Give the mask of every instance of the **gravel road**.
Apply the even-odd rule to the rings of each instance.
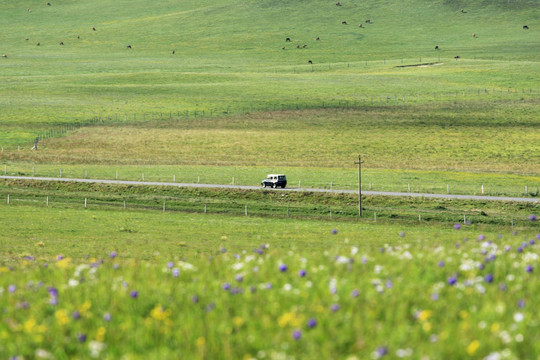
[[[135,185],[169,186],[182,187],[209,188],[221,188],[268,191],[294,191],[315,192],[344,193],[357,194],[358,190],[339,190],[300,188],[272,189],[263,189],[259,186],[224,185],[214,184],[182,183],[139,181],[111,180],[95,179],[58,178],[48,177],[34,177],[12,176],[0,176],[0,179],[29,180],[40,181],[53,181],[110,184]],[[442,194],[420,193],[398,192],[366,191],[362,191],[363,195],[388,196],[415,197],[470,200],[501,201],[539,203],[540,198],[520,197],[488,196],[468,195]]]

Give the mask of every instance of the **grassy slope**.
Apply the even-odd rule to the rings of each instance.
[[[84,119],[95,113],[136,113],[193,109],[225,109],[231,107],[287,103],[318,103],[335,99],[356,99],[361,95],[414,94],[482,88],[536,88],[534,75],[538,70],[537,56],[539,19],[536,2],[524,2],[520,6],[477,2],[467,5],[467,14],[458,12],[462,5],[447,1],[379,2],[344,2],[341,7],[323,1],[309,2],[177,2],[169,1],[152,4],[142,1],[100,1],[89,2],[60,2],[47,7],[40,1],[29,2],[30,13],[19,3],[0,1],[2,25],[9,30],[0,34],[1,51],[9,56],[1,62],[4,91],[0,97],[0,123],[13,127],[11,139],[31,138],[30,134],[21,134],[21,122],[39,125]],[[447,63],[431,69],[394,69],[397,64],[439,59]],[[458,66],[452,57],[458,54],[466,60]],[[360,29],[357,25],[369,18],[373,22]],[[522,23],[530,24],[530,31],[521,30]],[[296,44],[307,45],[307,49],[295,49]],[[307,65],[307,59],[314,60],[313,68]],[[290,37],[294,40],[286,45],[284,37]],[[437,43],[441,49],[438,53],[432,49]],[[350,25],[340,25],[346,19]]]

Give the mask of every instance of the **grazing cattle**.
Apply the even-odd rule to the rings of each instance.
[[[477,36],[474,32],[472,35],[473,38],[476,38]]]
[[[298,50],[300,47],[300,45],[298,43],[296,47]]]
[[[527,29],[528,31],[529,28],[526,24],[525,26],[524,24],[523,29]]]
[[[6,54],[2,54],[3,59],[4,58],[7,58],[7,55]]]
[[[91,30],[96,31],[96,28],[94,27],[91,28],[93,29]]]
[[[336,2],[336,6],[341,6],[341,3],[340,2]]]
[[[290,42],[291,40],[288,36],[286,39],[286,42]]]
[[[319,41],[321,39],[318,37],[317,36],[316,41]]]
[[[80,36],[78,34],[77,39],[80,39]]]
[[[462,12],[460,13],[468,13],[463,9],[459,10]]]
[[[30,38],[25,38],[25,41],[28,41],[29,39]]]
[[[438,44],[436,47],[435,45],[435,50],[438,50],[439,48]]]
[[[369,23],[371,23],[371,21],[372,20],[368,19],[364,22]]]
[[[51,6],[51,3],[49,2],[46,3],[47,6]]]
[[[305,43],[302,47],[302,48],[306,48],[307,46]]]
[[[309,62],[307,63],[312,64],[312,61],[310,60],[307,61]]]
[[[282,50],[285,50],[285,46],[282,46]]]
[[[64,43],[62,41],[58,44],[60,45],[64,45]]]
[[[39,42],[35,45],[40,46],[40,42]]]
[[[454,56],[454,60],[455,58],[456,60],[460,58],[460,57],[461,56],[458,55]]]
[[[31,12],[30,7],[29,9],[28,7],[27,12]]]
[[[344,25],[347,25],[347,22],[346,21],[342,21],[343,26]]]
[[[133,47],[131,45],[127,45],[127,48],[130,49]]]
[[[363,24],[362,23],[358,25],[360,26],[358,27],[363,28]]]
[[[175,54],[175,50],[174,51],[173,49],[172,54]]]

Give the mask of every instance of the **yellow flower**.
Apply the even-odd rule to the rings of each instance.
[[[420,322],[423,322],[427,320],[432,316],[433,312],[432,310],[423,310],[418,313],[417,318]]]
[[[9,272],[9,268],[4,266],[2,267],[0,267],[0,273],[5,273]]]
[[[150,312],[151,317],[159,321],[164,321],[168,319],[171,315],[171,313],[172,313],[170,309],[166,310],[165,311],[161,305],[156,305],[156,307]]]
[[[56,266],[61,267],[59,268],[65,269],[70,267],[71,259],[72,258],[66,257],[56,262]]]
[[[67,315],[67,314],[66,310],[62,309],[55,311],[55,316],[57,320],[60,325],[64,325],[68,323],[69,322],[69,318]]]
[[[301,325],[303,318],[302,316],[296,315],[292,312],[287,312],[278,318],[278,322],[279,326],[283,328],[288,326],[297,327]]]
[[[432,326],[430,322],[424,322],[422,325],[422,327],[425,332],[429,332],[432,328]]]
[[[87,300],[81,305],[80,305],[78,310],[81,316],[86,316],[88,311],[91,307],[91,302]]]
[[[466,350],[467,354],[471,355],[471,356],[475,354],[478,349],[480,345],[480,344],[478,340],[474,340],[467,346]]]
[[[499,323],[496,322],[492,324],[491,328],[491,332],[493,333],[497,333],[499,331],[500,327]]]
[[[32,333],[33,330],[36,324],[36,323],[35,319],[31,318],[24,323],[24,331],[27,333]]]
[[[233,324],[237,327],[241,327],[244,323],[244,322],[243,318],[237,316],[233,318]]]
[[[45,245],[43,241],[39,241],[39,242],[35,244],[35,246],[40,247],[44,247]]]
[[[96,335],[96,341],[103,342],[106,332],[106,328],[102,326],[98,328]]]
[[[203,347],[205,345],[206,341],[204,337],[199,337],[198,339],[197,337],[196,343],[197,347]]]
[[[461,310],[459,313],[460,318],[463,319],[467,319],[469,316],[468,312],[465,310]]]

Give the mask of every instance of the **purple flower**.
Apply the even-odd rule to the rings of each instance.
[[[518,247],[517,250],[518,253],[522,253],[523,252],[523,248],[522,247]]]
[[[537,219],[536,215],[532,214],[529,216],[529,220],[532,221],[536,221]]]
[[[483,270],[485,267],[486,266],[482,263],[481,262],[478,266],[479,271],[480,270]]]
[[[539,240],[540,240],[540,233],[536,235],[536,239]]]
[[[532,238],[529,242],[530,245],[534,245],[535,244],[535,240],[533,239]]]
[[[332,312],[337,312],[340,308],[339,304],[332,304],[330,308]]]
[[[199,302],[199,298],[198,295],[193,295],[191,299],[191,300],[193,303],[197,303]]]
[[[279,267],[280,272],[286,272],[288,268],[287,265],[283,264],[280,264]]]
[[[175,263],[171,261],[167,263],[167,267],[170,269],[171,268],[173,268],[174,264]]]
[[[391,280],[388,280],[385,285],[386,285],[387,288],[392,288],[393,284]]]
[[[300,270],[298,274],[299,274],[300,277],[305,277],[307,273],[306,272],[306,271],[302,269],[303,270]]]
[[[111,321],[112,317],[110,313],[108,313],[108,312],[103,315],[103,320],[107,322]]]
[[[336,229],[332,229],[331,232],[334,236],[335,235],[338,233],[338,230]]]
[[[256,247],[253,251],[260,255],[263,255],[264,251],[263,253],[263,250],[257,248]]]
[[[504,249],[506,252],[510,251],[511,250],[511,246],[507,245],[506,245]]]
[[[351,296],[356,298],[357,297],[358,297],[360,293],[359,290],[356,289],[352,291]]]
[[[302,336],[302,332],[299,330],[294,330],[292,334],[293,339],[295,340],[299,340]]]
[[[80,319],[81,315],[80,315],[79,311],[73,311],[72,316],[75,319]]]
[[[243,276],[239,274],[239,275],[236,276],[235,279],[237,282],[242,282],[243,280]]]
[[[119,264],[115,264],[117,263],[113,264],[113,269],[116,269],[114,270],[119,269],[120,265],[119,267]]]
[[[441,261],[438,262],[438,266],[442,268],[443,267],[445,266],[445,262],[441,260]]]
[[[221,253],[226,253],[227,251],[228,250],[224,247],[223,246],[220,250]]]
[[[9,285],[8,290],[10,293],[14,293],[16,290],[16,285],[12,284],[13,285]]]
[[[492,283],[494,278],[492,274],[487,274],[484,279],[486,279],[484,280],[488,283]]]
[[[138,298],[138,291],[134,290],[130,292],[130,296],[135,299]]]
[[[265,289],[272,289],[273,286],[272,283],[267,283],[265,287],[267,288]]]
[[[453,275],[455,276],[451,276],[448,280],[448,284],[453,286],[454,285],[457,283],[457,276]]]
[[[64,258],[63,255],[57,255],[57,260],[62,260]]]
[[[432,293],[430,299],[431,297],[431,300],[435,301],[439,299],[439,294],[437,293]]]
[[[86,341],[87,337],[86,334],[81,334],[77,335],[77,337],[78,341],[82,343]]]
[[[481,234],[479,235],[477,240],[479,241],[483,241],[485,239],[485,235]]]
[[[224,283],[222,286],[222,289],[225,290],[229,290],[231,287],[232,286],[228,283]]]
[[[402,230],[399,234],[400,237],[404,237],[405,236],[405,232],[403,231]]]
[[[314,318],[310,318],[307,322],[307,326],[310,328],[312,328],[316,327],[317,323],[317,320]]]
[[[461,228],[461,224],[460,223],[456,223],[455,225],[454,223],[454,228],[455,230],[459,230]]]
[[[377,357],[381,357],[387,355],[388,353],[388,348],[385,346],[381,346],[376,349],[376,355]]]
[[[525,307],[525,301],[524,299],[520,299],[517,304],[518,307],[521,308]]]
[[[531,265],[527,265],[526,270],[526,272],[531,273],[533,272],[533,266]]]
[[[505,283],[501,283],[499,286],[499,289],[502,291],[506,291],[507,289],[507,285]]]
[[[172,270],[172,273],[174,277],[178,277],[180,272],[179,269],[175,268]]]
[[[109,256],[111,259],[115,259],[113,258],[117,257],[117,253],[118,252],[114,251],[110,253]]]

